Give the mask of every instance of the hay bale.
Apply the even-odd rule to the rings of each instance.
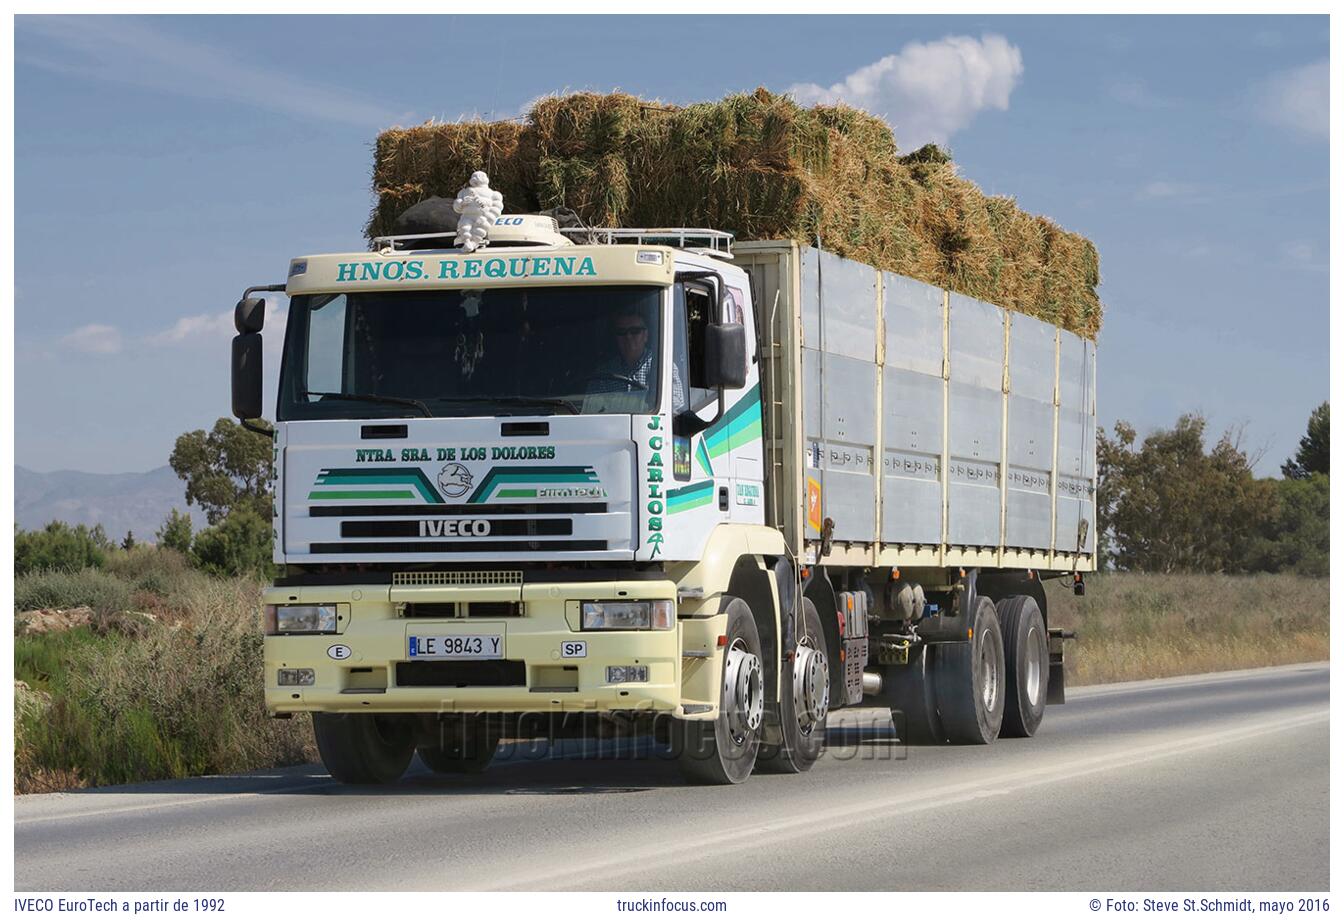
[[[883,120],[842,104],[802,108],[787,97],[762,90],[680,108],[646,101],[630,95],[583,93],[542,98],[532,106],[525,122],[466,122],[390,130],[378,136],[373,183],[379,199],[365,231],[371,236],[386,233],[401,210],[431,196],[453,197],[474,169],[485,168],[512,213],[569,206],[588,224],[604,226],[702,226],[732,231],[741,239],[789,238],[811,243],[876,266],[1029,314],[1095,339],[1101,324],[1098,254],[1092,243],[1045,218],[1020,211],[1012,198],[989,196],[959,175],[947,152],[932,144],[900,156],[893,133]]]

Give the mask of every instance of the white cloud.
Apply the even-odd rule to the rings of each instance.
[[[1292,130],[1311,138],[1327,139],[1329,131],[1329,71],[1328,58],[1273,75],[1252,88],[1251,97],[1256,114],[1267,123]]]
[[[217,47],[175,36],[146,25],[146,20],[98,16],[27,16],[18,18],[17,58],[20,62],[49,71],[187,97],[239,103],[283,114],[375,128],[412,121],[411,112],[399,112],[344,88],[327,86],[287,74],[237,54],[237,49]]]
[[[1327,267],[1325,261],[1319,258],[1317,248],[1311,241],[1298,239],[1285,241],[1279,244],[1280,263],[1286,267],[1311,271],[1321,271]]]
[[[204,313],[179,318],[171,327],[147,337],[146,341],[154,345],[168,346],[206,339],[226,340],[236,334],[233,309],[226,312],[209,314]],[[287,312],[281,309],[276,295],[262,295],[266,301],[266,323],[263,331],[268,339],[278,344],[283,338]]]
[[[1140,197],[1144,199],[1161,199],[1186,198],[1194,194],[1197,190],[1195,186],[1191,184],[1161,180],[1153,180],[1144,185],[1140,191]]]
[[[908,43],[900,51],[860,68],[828,88],[812,83],[795,84],[788,90],[801,105],[843,102],[878,115],[892,125],[901,149],[909,152],[928,142],[944,144],[985,109],[1007,110],[1011,93],[1023,74],[1022,52],[1000,35],[986,35],[979,39],[967,36],[950,36],[930,43]]]
[[[69,349],[90,354],[114,354],[121,350],[122,340],[120,331],[115,327],[102,324],[89,324],[76,329],[62,338],[60,343]]]

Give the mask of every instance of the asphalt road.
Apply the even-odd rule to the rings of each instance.
[[[1032,740],[1002,739],[988,748],[906,748],[890,738],[890,719],[881,711],[855,711],[832,723],[833,748],[810,774],[756,777],[734,788],[686,787],[673,764],[658,758],[506,760],[479,777],[437,777],[416,764],[400,785],[373,791],[338,786],[316,767],[17,798],[15,809],[15,885],[21,890],[585,889],[638,891],[944,889],[1131,891],[1327,890],[1329,886],[1328,664],[1316,664],[1071,690],[1068,705],[1050,708],[1040,734]]]

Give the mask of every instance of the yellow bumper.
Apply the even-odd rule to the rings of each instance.
[[[584,600],[676,599],[676,586],[670,581],[621,582],[447,587],[346,586],[267,589],[264,603],[338,604],[341,617],[336,635],[266,636],[264,649],[266,706],[270,712],[558,712],[632,710],[678,712],[682,701],[683,625],[660,631],[581,631],[580,606]],[[459,669],[460,660],[432,659],[410,654],[412,637],[499,637],[503,654],[496,664],[474,663]],[[503,601],[520,604],[521,615],[504,617],[406,617],[406,605],[491,603]],[[608,683],[608,666],[646,665],[648,681]],[[312,669],[315,679],[310,686],[281,686],[278,680],[281,669]],[[710,646],[696,637],[693,646]]]

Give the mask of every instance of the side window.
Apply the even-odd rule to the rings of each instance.
[[[337,295],[326,300],[315,298],[310,308],[308,336],[307,365],[304,386],[309,392],[342,392],[346,330],[346,295]]]
[[[704,386],[704,351],[705,329],[710,323],[713,304],[712,288],[695,285],[678,284],[675,289],[674,304],[674,358],[676,370],[674,385],[679,383],[685,396],[683,404],[693,411],[699,411],[717,399],[717,390]]]

